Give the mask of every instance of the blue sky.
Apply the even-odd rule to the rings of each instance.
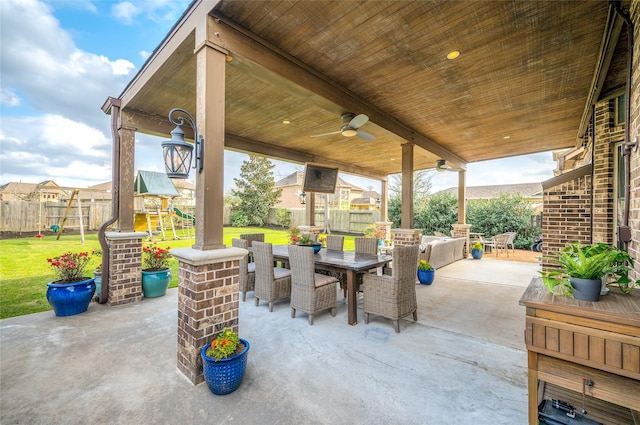
[[[14,181],[34,183],[52,179],[62,186],[83,188],[111,180],[111,143],[110,118],[99,109],[108,96],[117,97],[191,2],[187,0],[90,1],[86,0],[0,0],[0,185]],[[468,165],[467,186],[537,182],[551,178],[555,167],[551,152]],[[159,138],[139,134],[136,138],[136,170],[164,171]],[[247,159],[247,155],[226,151],[225,156],[225,191],[232,189],[242,161]],[[430,172],[434,192],[457,184],[457,173],[449,172],[440,173]],[[381,190],[379,182],[350,175],[341,175],[344,179],[365,189]],[[302,168],[300,165],[274,161],[276,180]]]

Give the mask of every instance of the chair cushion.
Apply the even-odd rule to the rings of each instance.
[[[338,282],[336,278],[332,276],[316,273],[314,275],[315,288],[330,284],[334,284]]]
[[[291,276],[291,270],[279,267],[274,267],[274,279],[278,279],[286,277]]]

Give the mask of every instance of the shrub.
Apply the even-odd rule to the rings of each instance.
[[[245,213],[241,211],[234,211],[231,217],[232,226],[235,227],[244,227],[248,226],[249,222],[249,220]]]

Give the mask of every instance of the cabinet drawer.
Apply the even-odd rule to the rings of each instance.
[[[527,349],[533,351],[628,377],[640,381],[640,338],[572,324],[534,317],[527,316],[525,338]]]

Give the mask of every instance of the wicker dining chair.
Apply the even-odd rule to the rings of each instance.
[[[265,243],[257,241],[253,241],[253,251],[255,259],[255,287],[254,291],[255,299],[255,305],[258,306],[261,299],[269,303],[269,311],[273,312],[273,302],[278,300],[290,298],[291,294],[291,270],[279,267],[274,267],[274,261],[272,247],[272,243]]]
[[[376,238],[358,237],[354,238],[355,246],[355,250],[356,254],[363,253],[373,255],[377,255],[378,251],[378,242]]]
[[[248,234],[241,234],[239,235],[240,239],[248,241],[248,245],[251,249],[253,241],[265,242],[264,241],[265,237],[265,233],[250,233]],[[248,257],[249,261],[249,262],[253,262],[254,260],[252,252],[250,252]]]
[[[393,320],[395,325],[395,332],[400,333],[399,320],[404,317],[413,314],[413,320],[417,321],[416,281],[419,246],[414,244],[407,246],[395,246],[393,252],[393,276],[365,274],[363,278],[363,308],[365,315],[365,323],[369,323],[369,314],[375,314]]]
[[[248,255],[247,255],[240,259],[239,270],[239,291],[242,295],[242,302],[246,301],[246,293],[255,290],[255,262],[249,263],[248,260]],[[242,248],[248,250],[249,246],[249,241],[240,239],[232,238],[232,247]]]
[[[343,251],[344,247],[344,236],[334,235],[327,235],[326,240],[327,249],[332,250],[334,250]]]
[[[313,249],[308,247],[293,245],[289,245],[288,248],[291,271],[291,317],[294,318],[297,310],[305,311],[308,315],[308,321],[309,325],[313,325],[313,321],[314,315],[318,312],[326,309],[330,309],[331,314],[334,318],[336,314],[337,293],[335,284],[339,282],[335,277],[317,273],[315,271],[315,265]]]

